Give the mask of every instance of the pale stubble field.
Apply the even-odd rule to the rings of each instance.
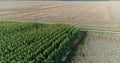
[[[7,20],[30,21],[35,21],[49,23],[67,23],[75,25],[79,27],[84,26],[82,27],[87,26],[91,27],[95,26],[94,27],[117,28],[119,27],[119,23],[120,7],[119,2],[115,3],[117,2],[70,2],[72,1],[68,2],[62,2],[64,1],[60,2],[59,1],[53,2],[42,2],[44,1],[40,2],[35,2],[31,1],[33,2],[4,2],[0,3],[0,19],[3,20]]]

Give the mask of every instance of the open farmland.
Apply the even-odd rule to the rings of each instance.
[[[120,21],[119,23],[120,17],[119,19],[120,13],[120,2],[116,2],[112,1],[108,2],[104,1],[106,2],[75,2],[69,1],[71,2],[55,1],[56,2],[50,1],[52,2],[48,1],[44,2],[43,1],[37,2],[39,1],[35,2],[33,1],[29,2],[25,1],[25,2],[20,1],[22,2],[0,2],[0,19],[3,20],[8,20],[25,21],[35,21],[47,23],[67,23],[75,25],[79,27],[87,27],[85,26],[93,27],[110,28],[119,28]]]
[[[47,23],[49,24],[31,23],[27,22],[29,23],[23,22],[25,23],[11,22],[0,22],[0,34],[1,39],[0,48],[0,61],[3,62],[31,62],[41,63],[48,62],[55,63],[61,62],[62,57],[64,58],[65,54],[70,50],[71,46],[75,40],[78,36],[76,35],[81,35],[81,34],[80,30],[89,31],[87,32],[87,36],[85,39],[84,44],[78,46],[77,50],[71,61],[71,63],[119,63],[120,61],[120,56],[119,58],[120,50],[120,42],[120,24],[120,17],[119,19],[120,13],[120,2],[112,2],[114,1],[109,2],[103,1],[105,2],[71,2],[73,1],[65,2],[61,1],[61,2],[57,1],[53,2],[46,1],[46,2],[41,1],[39,2],[33,2],[35,1],[27,2],[28,1],[22,2],[23,1],[19,2],[0,2],[0,20],[17,21],[27,21],[36,22]],[[57,24],[55,23],[58,23],[71,24],[81,28],[83,29],[77,30],[79,29],[69,25]],[[48,25],[50,24],[54,23],[53,24],[55,25]],[[76,32],[80,32],[80,33],[78,33]]]
[[[31,23],[11,22],[0,22],[0,62],[3,63],[14,63],[18,62],[23,63],[29,63],[27,62],[34,63],[57,63],[61,62],[63,57],[67,55],[66,54],[70,49],[72,46],[72,45],[78,36],[82,36],[84,34],[77,28],[76,28],[73,26],[61,24],[48,25],[48,24]]]

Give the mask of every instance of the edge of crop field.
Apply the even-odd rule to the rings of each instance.
[[[32,20],[34,21],[26,20],[4,20],[6,19],[2,20],[0,18],[0,22],[14,22],[18,23],[16,22],[21,23],[34,23],[47,24],[53,24],[51,25],[57,24],[70,25],[72,24],[61,22],[54,22],[56,23],[43,21],[38,21]]]
[[[71,61],[78,49],[78,46],[82,45],[80,46],[84,45],[84,41],[87,35],[87,31],[84,31],[84,34],[81,36],[80,36],[75,40],[73,45],[72,46],[70,51],[68,52],[70,52],[67,56],[67,58],[64,63],[71,63]]]

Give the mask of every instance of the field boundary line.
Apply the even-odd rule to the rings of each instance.
[[[104,32],[107,33],[120,33],[120,29],[108,28],[101,28],[89,27],[80,27],[79,26],[80,30],[87,31],[99,32],[103,32],[104,34]]]

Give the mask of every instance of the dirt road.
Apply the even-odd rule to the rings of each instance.
[[[120,61],[120,34],[114,33],[109,33],[95,32],[89,32],[88,31],[87,36],[85,40],[85,44],[83,46],[79,46],[78,49],[77,53],[76,54],[72,60],[72,63],[119,63]]]
[[[60,1],[52,2],[48,2],[50,1],[44,2],[33,2],[35,1],[28,2],[24,2],[20,1],[22,2],[0,2],[0,19],[3,20],[8,20],[25,21],[35,21],[47,23],[67,23],[75,25],[79,27],[87,27],[85,26],[94,27],[114,28],[118,28],[120,27],[119,23],[120,25],[119,19],[120,21],[119,15],[120,17],[120,2],[89,2],[71,2],[73,1],[67,2],[58,2]]]

